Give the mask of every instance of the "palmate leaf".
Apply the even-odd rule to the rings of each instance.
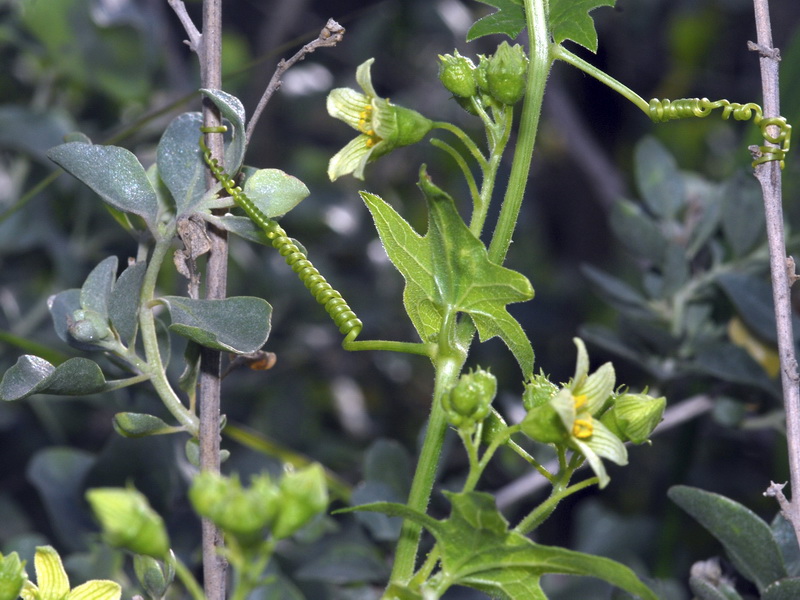
[[[404,302],[406,310],[423,341],[433,341],[438,336],[445,321],[459,312],[469,314],[477,329],[482,342],[499,335],[513,353],[526,377],[531,375],[534,357],[531,345],[518,321],[506,311],[506,304],[530,300],[535,293],[526,276],[491,262],[482,242],[472,234],[457,212],[453,200],[429,181],[423,166],[419,183],[429,203],[429,225],[427,234],[422,237],[390,206],[379,197],[365,192],[361,194],[371,213],[389,258],[405,279]]]
[[[593,20],[588,13],[601,6],[615,6],[615,0],[549,0],[549,26],[554,42],[559,44],[566,40],[571,40],[583,46],[593,52],[597,52],[598,40]]]
[[[553,40],[559,44],[566,40],[571,40],[585,47],[593,52],[597,52],[598,40],[593,20],[588,13],[601,6],[615,6],[615,0],[549,0],[549,13],[548,26]],[[514,40],[526,26],[523,0],[476,0],[482,3],[497,8],[497,11],[478,20],[468,31],[467,41],[493,34],[505,34]]]
[[[428,529],[437,541],[441,558],[441,572],[435,576],[456,585],[462,585],[478,589],[503,600],[547,600],[539,584],[542,575],[550,573],[590,576],[604,580],[645,600],[657,600],[657,596],[626,566],[609,559],[560,548],[537,544],[520,534],[509,530],[507,521],[496,508],[493,496],[482,492],[445,493],[452,506],[450,518],[443,520],[436,520],[405,505],[383,502],[355,507],[349,510],[375,511],[412,520]],[[409,590],[411,598],[416,590]]]
[[[497,11],[478,20],[470,29],[467,34],[467,42],[484,36],[494,34],[505,34],[514,40],[525,27],[526,23],[522,0],[477,0],[480,2],[498,9]]]

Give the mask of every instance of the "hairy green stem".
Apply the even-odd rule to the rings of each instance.
[[[561,500],[574,493],[599,482],[598,477],[592,477],[563,489],[558,489],[554,488],[552,493],[549,498],[535,509],[521,521],[513,530],[519,533],[525,535],[534,530],[546,520],[553,512]]]
[[[508,184],[498,220],[489,249],[489,258],[497,264],[502,264],[508,251],[517,221],[527,182],[542,105],[546,82],[552,62],[549,52],[549,38],[546,19],[545,0],[523,0],[530,43],[528,74],[518,137]]]
[[[513,123],[513,109],[510,107],[503,111],[502,120],[492,128],[490,155],[489,161],[483,171],[483,180],[479,199],[472,216],[469,227],[473,234],[477,237],[481,235],[493,194],[497,175],[501,160],[509,139]]]
[[[198,417],[187,409],[180,400],[167,379],[163,361],[159,351],[155,320],[151,304],[154,298],[156,281],[159,270],[171,245],[170,240],[159,240],[155,245],[144,278],[140,298],[139,316],[141,335],[147,363],[147,372],[155,389],[165,406],[181,425],[193,436],[197,436],[199,425]]]
[[[445,412],[440,398],[455,384],[466,359],[466,353],[449,351],[449,347],[443,350],[440,344],[440,353],[435,362],[436,374],[431,410],[423,443],[408,499],[407,506],[422,512],[426,512],[434,482],[442,446],[447,427]],[[421,529],[419,524],[406,520],[403,525],[398,543],[390,581],[406,583],[413,577]]]

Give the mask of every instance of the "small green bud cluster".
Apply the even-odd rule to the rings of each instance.
[[[90,309],[77,309],[73,313],[68,323],[67,329],[70,336],[82,345],[96,346],[104,349],[111,350],[116,349],[118,344],[115,336],[109,325],[107,318],[95,311]]]
[[[476,371],[462,374],[455,386],[442,397],[443,406],[446,412],[448,422],[455,427],[466,430],[472,429],[474,425],[482,421],[490,414],[491,404],[497,392],[497,382],[495,376],[479,367]]]
[[[290,536],[324,510],[328,503],[328,498],[324,472],[320,465],[312,465],[303,469],[286,472],[278,483],[266,474],[253,477],[250,487],[244,488],[236,475],[229,477],[209,472],[202,472],[195,478],[189,492],[189,498],[198,514],[211,520],[227,534],[233,536],[244,545],[259,543],[263,538],[265,530],[270,529],[273,539],[282,539]]]
[[[477,68],[469,58],[462,56],[456,51],[451,55],[440,56],[441,61],[439,73],[440,80],[447,90],[451,92],[462,107],[473,113],[472,99],[485,106],[490,106],[494,103],[505,105],[515,105],[524,95],[527,77],[528,59],[522,46],[518,45],[511,46],[506,42],[502,42],[493,56],[487,57],[481,54]]]
[[[126,549],[134,553],[161,559],[169,553],[169,540],[163,520],[159,514],[154,511],[143,494],[134,489],[122,488],[96,488],[88,491],[86,497],[102,528],[104,538],[109,545]]]

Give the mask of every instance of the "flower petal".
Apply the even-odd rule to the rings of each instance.
[[[362,131],[365,119],[369,120],[371,108],[370,99],[366,96],[350,88],[336,88],[329,93],[326,102],[326,106],[329,114],[333,117],[341,120],[357,130]]]
[[[619,465],[626,465],[628,461],[627,450],[622,442],[608,427],[598,420],[593,420],[593,432],[591,437],[582,442],[588,446],[598,455],[611,461]]]
[[[374,58],[370,58],[358,67],[356,73],[356,81],[366,94],[372,98],[377,97],[377,95],[373,87],[371,80],[371,66],[375,59]]]
[[[577,348],[576,370],[571,383],[571,387],[573,391],[584,383],[588,373],[589,363],[588,354],[584,342],[578,337],[572,339]]]
[[[23,600],[39,600],[39,590],[37,586],[28,580],[24,584],[22,589],[19,594]]]
[[[353,139],[343,148],[332,157],[329,163],[328,174],[331,181],[335,181],[338,177],[352,173],[354,177],[364,180],[364,168],[372,153],[377,146],[372,146],[372,140],[369,136],[362,134]]]
[[[599,480],[599,487],[603,488],[610,482],[610,478],[607,473],[601,459],[592,449],[587,443],[574,439],[573,441],[580,452],[587,460],[591,468]]]
[[[50,546],[38,546],[36,550],[34,560],[35,569],[40,600],[61,600],[66,597],[70,590],[69,581],[60,557],[56,550]]]
[[[121,596],[121,588],[119,584],[113,581],[107,580],[91,580],[74,588],[68,595],[66,600],[120,600]]]
[[[608,361],[586,378],[583,383],[573,387],[573,394],[578,395],[585,395],[587,399],[586,409],[590,414],[595,415],[603,407],[613,391],[615,384],[616,377],[613,365]]]

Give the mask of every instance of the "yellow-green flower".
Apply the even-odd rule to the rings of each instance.
[[[598,478],[600,487],[605,487],[610,480],[601,459],[605,458],[619,465],[627,465],[627,452],[623,443],[617,435],[599,419],[614,400],[615,373],[612,363],[605,363],[592,374],[588,373],[589,363],[587,351],[582,340],[575,338],[578,354],[575,374],[571,381],[552,395],[549,400],[532,407],[528,412],[522,424],[522,431],[537,441],[567,446],[583,455]],[[538,390],[542,386],[536,383]]]
[[[343,121],[361,133],[330,159],[328,171],[329,178],[333,181],[343,175],[350,174],[359,179],[363,179],[366,164],[390,152],[395,148],[419,142],[433,127],[434,123],[416,111],[394,105],[389,100],[378,97],[372,85],[370,69],[374,59],[369,59],[357,68],[356,79],[363,93],[350,88],[338,88],[331,91],[327,99],[327,109],[330,115]]]
[[[91,580],[71,589],[68,578],[59,555],[52,546],[41,546],[36,548],[34,563],[36,578],[36,584],[26,581],[20,593],[22,600],[121,600],[121,588],[118,583],[107,580]]]

